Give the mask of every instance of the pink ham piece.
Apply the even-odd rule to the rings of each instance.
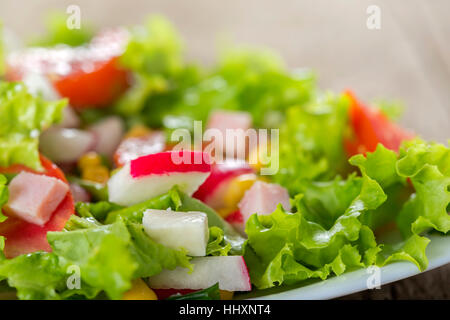
[[[43,175],[39,175],[23,171],[13,178],[9,185],[9,199],[4,209],[7,214],[37,225],[42,226],[50,219],[52,214],[65,197],[69,189],[68,185],[59,179]]]
[[[266,215],[273,212],[280,203],[285,210],[291,210],[291,206],[288,191],[284,188],[277,184],[268,183],[260,181],[256,181],[249,190],[247,190],[244,196],[238,205],[239,211],[242,216],[240,224],[245,225],[246,222],[252,214],[256,213],[260,215]],[[243,228],[237,228],[238,230]]]
[[[216,129],[220,131],[223,137],[223,141],[224,151],[227,155],[234,155],[236,152],[238,157],[239,157],[240,152],[238,152],[242,147],[246,148],[251,146],[245,146],[246,141],[245,136],[245,131],[252,127],[252,118],[250,114],[246,112],[230,111],[226,111],[221,110],[215,111],[210,115],[207,125],[207,129]],[[230,141],[227,141],[226,136],[227,129],[231,130],[235,130],[234,134],[237,136],[237,141],[230,143]],[[238,133],[238,129],[243,130],[243,134]],[[246,156],[246,151],[240,153]]]

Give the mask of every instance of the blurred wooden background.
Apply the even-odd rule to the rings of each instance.
[[[444,142],[450,138],[450,41],[450,1],[446,0],[285,0],[281,1],[259,0],[229,0],[225,1],[199,0],[95,0],[1,0],[0,5],[0,20],[19,35],[26,37],[44,30],[42,20],[46,12],[51,9],[65,10],[69,4],[80,5],[82,18],[94,22],[97,26],[133,25],[142,22],[149,13],[161,13],[171,19],[185,39],[188,58],[210,63],[214,60],[219,39],[230,39],[235,42],[266,46],[276,50],[284,57],[289,67],[308,67],[316,70],[321,87],[336,90],[351,88],[366,101],[379,98],[398,99],[404,102],[406,109],[402,124],[413,129],[425,138]],[[348,297],[350,298],[450,298],[450,268],[449,266],[369,292]],[[381,30],[369,30],[366,26],[367,15],[366,10],[369,5],[378,5],[381,10]]]

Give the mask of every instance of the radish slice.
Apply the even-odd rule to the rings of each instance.
[[[188,269],[179,267],[173,270],[164,270],[159,274],[148,279],[151,288],[160,289],[205,289],[219,282],[219,290],[236,291],[250,291],[251,287],[250,278],[246,264],[242,256],[217,256],[213,257],[204,257],[191,259],[191,263],[195,266],[190,274]]]
[[[95,138],[93,134],[87,131],[76,129],[71,129],[55,127],[47,130],[40,135],[40,148],[42,153],[56,163],[70,163],[75,162],[85,153],[91,150],[95,144]]]
[[[117,149],[114,155],[114,161],[117,167],[121,167],[130,161],[136,159],[141,156],[152,154],[164,151],[166,142],[165,134],[161,131],[156,131],[148,134],[148,135],[141,137],[133,137],[124,139],[120,144]]]
[[[182,151],[180,152],[164,152],[143,156],[129,162],[108,180],[109,201],[122,205],[132,205],[163,194],[169,191],[174,185],[178,186],[180,190],[190,195],[204,182],[210,173],[211,169],[209,155],[201,152]],[[176,163],[181,159],[185,159],[185,162]]]
[[[125,130],[123,122],[120,118],[115,116],[111,116],[100,121],[89,127],[88,130],[95,134],[97,138],[97,143],[95,147],[95,151],[99,153],[108,157],[112,157],[113,154],[120,143]]]
[[[184,248],[190,256],[206,256],[206,249],[209,237],[208,221],[206,213],[194,211],[186,212],[179,212],[168,210],[159,210],[149,209],[144,212],[142,224],[147,234],[157,242],[174,249],[178,249]]]
[[[235,177],[244,174],[253,172],[253,170],[248,163],[242,160],[229,159],[221,163],[217,163],[213,164],[211,174],[193,195],[193,197],[202,201],[212,207],[217,209],[218,208],[223,207],[223,194],[226,192],[228,183]]]

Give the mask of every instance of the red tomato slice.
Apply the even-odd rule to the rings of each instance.
[[[58,78],[52,82],[61,96],[68,98],[71,106],[77,109],[108,106],[111,103],[121,94],[125,91],[128,86],[128,76],[127,72],[119,67],[117,61],[117,56],[107,61],[97,62],[93,64],[93,71],[87,72],[80,70],[75,71],[64,77]]]
[[[30,71],[47,76],[61,96],[68,98],[71,105],[75,108],[81,109],[86,108],[96,108],[108,106],[128,87],[128,72],[120,67],[117,60],[122,53],[127,43],[128,34],[126,30],[118,28],[104,31],[93,39],[88,45],[73,48],[67,47],[39,48],[30,48],[22,51],[14,52],[8,56],[6,78],[10,81],[21,81]]]
[[[12,258],[19,255],[39,251],[45,251],[50,252],[51,248],[46,237],[48,231],[59,231],[63,229],[67,221],[74,212],[74,202],[70,191],[57,208],[48,222],[43,226],[39,226],[14,217],[10,217],[0,225],[0,235],[6,237],[4,253],[7,258]],[[0,168],[0,173],[16,173],[22,171],[26,171],[45,175],[59,179],[67,183],[64,173],[55,165],[45,157],[41,156],[41,163],[45,170],[44,172],[37,172],[22,165],[14,165],[8,168]]]
[[[391,150],[397,151],[404,140],[414,139],[415,135],[407,131],[389,120],[381,111],[369,108],[356,99],[355,95],[349,91],[344,92],[351,101],[351,105],[349,111],[350,124],[353,132],[353,138],[344,140],[345,148],[349,156],[361,153],[374,152],[379,142],[387,148]]]

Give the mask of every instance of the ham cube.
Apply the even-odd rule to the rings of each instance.
[[[9,199],[4,209],[7,215],[16,217],[31,223],[42,226],[50,219],[52,214],[64,198],[69,190],[69,186],[61,180],[52,177],[25,172],[23,171],[13,178],[9,185]]]
[[[291,210],[291,206],[288,191],[284,188],[277,184],[268,183],[260,181],[256,181],[252,186],[245,194],[238,206],[242,215],[244,224],[252,214],[256,213],[260,215],[266,215],[272,213],[276,208],[278,204],[281,204],[285,210]]]
[[[247,151],[253,146],[246,146],[246,131],[252,127],[252,118],[250,114],[246,112],[230,111],[224,111],[220,110],[212,113],[209,118],[207,126],[207,129],[217,129],[222,134],[223,140],[224,152],[227,156],[237,154],[237,158],[245,158]],[[249,141],[249,145],[257,142],[255,141]],[[227,139],[227,128],[229,132],[229,135]]]

